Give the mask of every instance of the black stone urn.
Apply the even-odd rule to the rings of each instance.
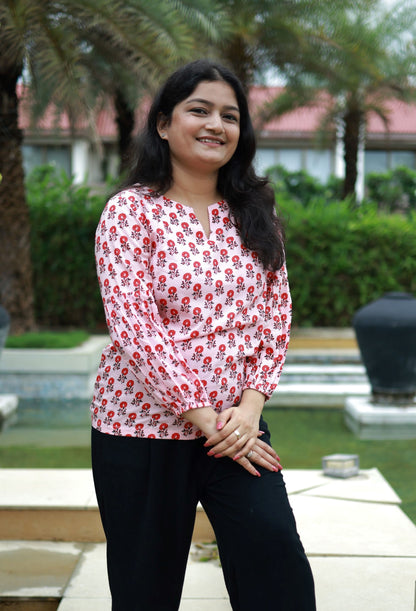
[[[408,405],[414,401],[416,390],[416,300],[411,294],[396,292],[391,292],[358,310],[353,318],[353,325],[363,361],[372,389],[373,401],[378,404],[395,405]]]
[[[6,309],[0,305],[0,355],[6,341],[10,325],[10,317]]]

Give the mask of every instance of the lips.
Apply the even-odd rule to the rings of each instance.
[[[222,139],[209,137],[201,137],[196,139],[198,140],[198,141],[203,143],[212,144],[216,144],[223,145],[224,143],[224,141]]]

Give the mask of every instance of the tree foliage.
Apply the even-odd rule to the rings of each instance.
[[[329,93],[320,132],[334,131],[338,123],[342,124],[345,166],[344,196],[354,194],[357,174],[357,157],[360,139],[364,133],[365,125],[370,113],[378,114],[388,127],[388,114],[385,101],[394,98],[407,101],[415,98],[416,57],[415,40],[416,6],[408,1],[401,2],[388,9],[378,0],[359,0],[352,5],[333,3],[315,3],[317,10],[306,11],[305,18],[297,22],[296,26],[286,31],[286,41],[282,48],[275,48],[273,23],[263,39],[268,51],[269,60],[280,67],[286,79],[285,92],[268,106],[266,116],[280,115],[295,108],[308,104],[323,103],[322,91]]]
[[[64,108],[73,122],[80,117],[88,118],[90,126],[94,130],[95,116],[103,93],[113,95],[118,103],[117,109],[122,116],[119,126],[125,128],[127,145],[133,125],[128,113],[132,112],[141,86],[150,84],[179,61],[189,57],[198,36],[215,36],[218,24],[227,22],[217,4],[210,0],[75,0],[3,0],[0,4],[0,171],[3,176],[0,193],[0,238],[2,245],[0,257],[0,301],[10,313],[13,332],[29,330],[34,327],[32,278],[29,241],[30,227],[25,195],[21,145],[22,137],[18,124],[17,84],[24,75],[29,83],[34,114],[39,117],[51,101],[59,113]]]

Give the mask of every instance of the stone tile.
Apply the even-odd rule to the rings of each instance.
[[[219,562],[213,560],[205,562],[190,559],[188,561],[183,591],[183,598],[192,599],[206,599],[211,598],[219,599],[223,598],[228,599],[228,596],[224,581],[222,571]]]
[[[378,470],[374,468],[369,470],[360,470],[359,475],[349,478],[343,479],[330,477],[322,475],[320,479],[322,486],[304,491],[304,495],[354,500],[368,501],[380,503],[389,503],[398,504],[402,501],[400,498]]]
[[[111,598],[98,598],[92,599],[88,598],[82,599],[73,598],[71,599],[67,598],[63,598],[58,607],[58,611],[111,611]]]
[[[329,554],[366,556],[370,555],[383,556],[405,556],[416,557],[416,527],[400,508],[394,505],[340,500],[329,498],[320,498],[303,495],[291,495],[290,500],[296,519],[299,532],[306,550],[308,554],[321,555]]]
[[[16,507],[23,508],[30,507],[47,508],[51,507],[70,508],[82,508],[86,507],[91,498],[93,491],[93,483],[91,469],[0,469],[0,507]]]
[[[363,557],[359,558],[337,557],[311,557],[310,562],[315,579],[317,608],[321,611],[410,611],[414,608],[415,594],[416,558],[385,558]]]
[[[298,469],[291,469],[285,470],[283,467],[283,476],[288,494],[295,494],[310,490],[314,490],[326,485],[328,482],[328,478],[326,478],[321,470],[304,469],[306,470]]]
[[[191,599],[186,599],[182,601],[178,611],[231,611],[232,609],[230,604],[228,600],[210,599],[203,600]]]
[[[75,599],[93,599],[110,597],[110,592],[108,584],[106,564],[106,544],[87,545],[86,546],[64,594],[64,598]]]
[[[61,597],[65,587],[82,553],[82,546],[72,543],[44,542],[14,541],[0,541],[0,592],[2,596],[29,597]]]

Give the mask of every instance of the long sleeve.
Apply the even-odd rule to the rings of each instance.
[[[277,386],[285,360],[289,340],[291,320],[291,299],[286,269],[285,265],[275,273],[269,272],[267,276],[267,287],[263,295],[263,302],[259,307],[264,323],[258,327],[258,334],[259,344],[254,355],[248,358],[246,364],[246,375],[245,388],[253,388],[261,392],[269,398]]]
[[[190,409],[209,406],[210,402],[199,377],[187,364],[177,345],[169,336],[159,313],[153,290],[153,278],[151,272],[151,255],[155,245],[151,236],[150,221],[140,209],[136,193],[123,192],[109,201],[102,215],[96,234],[96,253],[97,271],[108,327],[114,350],[128,359],[130,370],[140,381],[147,393],[166,409],[178,415]]]

